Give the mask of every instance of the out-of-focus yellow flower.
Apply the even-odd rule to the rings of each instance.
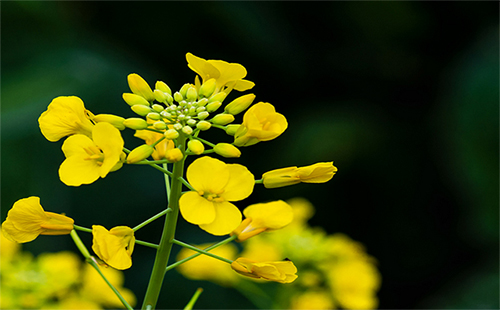
[[[7,217],[2,226],[3,235],[8,239],[15,242],[22,243],[28,242],[33,240],[40,235],[62,235],[69,234],[73,228],[74,220],[64,215],[44,211],[40,203],[40,198],[33,196],[27,198],[21,199],[15,202],[11,210],[9,210]]]
[[[240,257],[231,264],[231,267],[238,273],[248,277],[267,280],[282,283],[292,283],[297,277],[296,273],[297,269],[293,263],[290,260],[274,262],[259,262]]]
[[[45,276],[45,284],[41,289],[45,294],[62,298],[72,289],[72,286],[79,282],[81,261],[75,253],[67,251],[52,253],[43,253],[38,256],[38,266]]]
[[[114,268],[121,270],[130,268],[132,264],[131,256],[134,249],[135,241],[134,231],[130,227],[124,226],[117,226],[108,231],[107,229],[99,225],[92,225],[93,242],[92,249],[105,263]]]
[[[4,262],[8,262],[13,259],[14,256],[19,252],[20,248],[20,244],[11,240],[8,239],[4,236],[3,229],[0,229],[0,265]]]
[[[244,199],[252,193],[255,182],[253,174],[244,166],[237,164],[227,164],[219,160],[205,156],[195,160],[188,168],[186,175],[189,182],[195,190],[182,195],[179,202],[180,210],[182,215],[188,222],[198,225],[203,229],[208,232],[215,235],[223,235],[228,234],[234,230],[241,222],[241,213],[237,207],[230,202]]]
[[[104,178],[111,170],[115,170],[116,164],[121,164],[120,159],[123,152],[124,142],[118,129],[109,123],[103,122],[95,125],[92,131],[92,139],[83,135],[74,135],[65,140],[63,144],[62,149],[67,159],[61,165],[59,169],[59,175],[62,182],[70,186],[79,186],[83,184],[89,184],[97,180],[99,177]]]
[[[99,303],[86,299],[82,296],[73,295],[65,298],[56,304],[46,307],[42,307],[42,310],[47,309],[47,310],[51,309],[74,310],[98,310],[103,309]],[[111,292],[113,295],[115,293]]]
[[[203,254],[184,263],[177,267],[177,269],[181,274],[190,279],[197,280],[204,280],[213,281],[219,284],[226,286],[232,285],[239,280],[238,276],[229,268],[227,263]],[[236,247],[232,244],[227,244],[209,251],[211,253],[232,260],[236,257],[237,251]],[[194,251],[186,248],[183,248],[179,253],[176,260],[179,261],[192,255],[198,253]],[[212,244],[203,244],[196,247],[202,249],[206,248]]]
[[[335,306],[331,296],[329,293],[322,290],[311,290],[301,294],[293,297],[291,303],[291,309],[325,309],[323,310],[335,309]]]
[[[281,245],[271,241],[261,235],[262,236],[257,236],[248,240],[244,243],[244,249],[240,256],[253,260],[258,261],[279,261],[284,257]]]
[[[127,78],[128,82],[130,88],[133,93],[142,97],[148,101],[151,102],[155,100],[154,94],[150,86],[149,85],[142,77],[135,73],[131,73],[133,74],[129,74]]]
[[[252,88],[256,83],[243,79],[247,73],[245,67],[240,64],[234,63],[230,63],[220,60],[206,60],[196,56],[191,53],[187,53],[186,58],[188,62],[188,67],[200,76],[203,82],[205,82],[213,78],[216,80],[216,92],[222,90],[223,86],[232,87],[239,91],[244,91]]]
[[[283,133],[286,129],[288,125],[286,118],[281,114],[276,112],[274,106],[268,103],[259,102],[248,109],[243,118],[243,122],[235,133],[235,139],[234,144],[237,146],[249,146],[257,143],[261,141],[268,141],[274,139]]]
[[[243,213],[246,218],[232,233],[238,235],[238,240],[243,241],[265,231],[280,229],[289,224],[293,218],[293,211],[290,205],[280,199],[279,201],[275,201],[266,203],[262,203],[251,205],[244,209]]]
[[[345,309],[375,309],[378,305],[378,301],[376,296],[376,292],[380,285],[380,274],[373,264],[367,260],[347,260],[333,265],[329,269],[328,276],[333,295],[340,305]]]
[[[161,160],[166,158],[166,152],[175,147],[173,140],[165,139],[155,145],[154,150],[151,156],[156,160]],[[137,130],[134,136],[144,140],[146,144],[151,145],[157,141],[164,136],[164,134],[155,132],[148,130]]]
[[[292,207],[293,213],[293,222],[289,225],[305,225],[310,218],[314,215],[315,211],[313,205],[307,199],[300,197],[296,197],[285,201]]]
[[[95,269],[87,263],[84,267],[82,280],[83,286],[81,292],[81,296],[83,296],[87,299],[102,305],[107,308],[123,308],[123,305],[119,299]],[[123,287],[124,281],[124,276],[122,272],[111,268],[101,268],[100,268],[104,275],[109,281],[120,293],[129,304],[133,307],[136,303],[136,296],[128,289]]]
[[[267,188],[277,188],[292,185],[303,182],[306,183],[324,183],[330,180],[334,176],[337,171],[337,167],[333,166],[333,162],[323,162],[321,163],[317,163],[309,166],[301,167],[290,167],[278,169],[264,173],[262,177],[264,186]]]
[[[76,134],[82,134],[91,137],[92,129],[94,125],[90,120],[92,113],[86,109],[83,102],[79,97],[73,96],[61,96],[52,100],[46,111],[42,113],[38,120],[40,129],[45,138],[50,141],[53,142],[57,141],[66,136],[70,136]]]

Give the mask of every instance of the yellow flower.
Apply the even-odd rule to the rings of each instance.
[[[231,264],[233,270],[242,275],[253,278],[258,278],[283,283],[292,283],[297,277],[296,273],[297,269],[293,263],[288,260],[276,262],[259,262],[244,258],[239,258]]]
[[[243,213],[246,218],[232,233],[238,235],[238,240],[243,241],[262,232],[272,230],[279,229],[289,224],[293,218],[293,211],[290,205],[283,201],[281,200],[267,203],[263,203],[251,205],[244,209]]]
[[[156,160],[161,160],[166,158],[166,152],[175,147],[173,140],[165,139],[160,142],[156,144],[153,152],[151,156]],[[146,144],[151,145],[157,141],[164,136],[164,134],[155,132],[148,130],[137,130],[134,136],[144,140]]]
[[[333,162],[323,162],[312,165],[298,168],[299,167],[290,167],[278,169],[264,173],[262,177],[264,186],[267,188],[277,188],[292,185],[303,182],[306,183],[324,183],[330,180],[334,176],[337,171],[337,167],[333,166]]]
[[[2,225],[2,229],[3,235],[8,239],[20,243],[30,242],[40,235],[62,235],[69,234],[73,229],[74,220],[64,215],[45,211],[40,204],[40,198],[33,196],[32,197],[21,199],[15,202],[12,208],[8,213],[7,218]]]
[[[142,77],[135,73],[131,73],[133,74],[129,74],[127,78],[129,86],[132,92],[137,95],[142,97],[148,101],[151,102],[155,100],[154,94],[151,88],[148,84]]]
[[[308,291],[292,298],[291,305],[291,309],[324,309],[326,310],[331,309],[335,309],[333,301],[331,295],[327,292],[320,290],[311,290],[313,291]]]
[[[131,256],[134,249],[135,241],[134,231],[130,227],[124,226],[117,226],[108,231],[107,229],[99,225],[92,225],[93,242],[92,249],[105,263],[114,268],[121,270],[130,268],[132,264]]]
[[[244,166],[237,164],[227,164],[219,160],[206,156],[197,159],[188,167],[186,175],[189,182],[195,191],[188,192],[182,195],[179,202],[181,214],[188,222],[198,225],[203,229],[208,232],[215,235],[223,235],[228,234],[236,228],[241,222],[241,213],[237,207],[229,202],[243,200],[252,193],[255,182],[252,173]]]
[[[196,56],[191,53],[187,53],[186,58],[188,62],[188,67],[195,72],[201,77],[203,82],[205,82],[213,78],[216,80],[216,92],[221,91],[224,86],[231,88],[231,87],[239,91],[244,91],[252,88],[256,83],[243,79],[247,73],[245,67],[240,64],[234,63],[230,63],[220,60],[206,60]]]
[[[182,264],[177,267],[178,271],[187,278],[195,280],[203,280],[212,281],[227,286],[235,283],[239,278],[232,270],[228,268],[227,263],[205,255],[201,255]],[[232,260],[236,257],[237,249],[235,245],[231,244],[226,244],[209,251],[211,253]],[[186,248],[182,248],[177,257],[177,262],[192,255],[198,253]],[[212,244],[203,244],[196,247],[203,249],[211,245]]]
[[[274,106],[268,103],[259,102],[248,109],[243,118],[243,122],[235,133],[235,139],[234,144],[237,146],[249,146],[257,143],[261,141],[268,141],[274,139],[283,133],[286,129],[288,125],[286,118],[281,114],[276,112]]]
[[[46,111],[42,113],[38,120],[40,129],[45,138],[50,141],[53,142],[57,141],[66,136],[77,134],[82,134],[90,137],[94,125],[91,121],[92,113],[85,109],[83,101],[79,98],[75,96],[61,96],[52,100]]]
[[[63,252],[51,253],[43,253],[38,256],[38,265],[44,276],[45,283],[40,289],[40,291],[50,296],[51,295],[63,298],[71,290],[73,285],[77,284],[80,280],[80,270],[81,262],[79,256],[73,252],[67,251],[61,251]]]
[[[89,137],[82,135],[74,135],[65,140],[63,144],[62,149],[67,159],[61,165],[59,169],[59,175],[62,182],[70,186],[79,186],[83,184],[89,184],[97,180],[99,177],[104,178],[111,171],[116,170],[116,165],[121,164],[120,159],[123,151],[124,142],[120,134],[119,130],[109,123],[103,122],[95,125],[92,132],[92,141]]]

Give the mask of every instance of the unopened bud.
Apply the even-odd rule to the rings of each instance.
[[[130,152],[127,157],[127,163],[132,164],[143,160],[149,157],[153,153],[154,149],[152,146],[146,144],[140,145],[142,146],[137,147]]]
[[[176,130],[181,130],[183,126],[182,124],[178,123],[177,123],[173,125],[173,128]]]
[[[191,86],[192,87],[189,87],[187,91],[186,96],[187,101],[192,102],[196,100],[198,96],[198,95],[197,91],[195,87]]]
[[[217,110],[222,104],[220,101],[216,101],[208,103],[206,107],[208,112],[213,112]]]
[[[160,112],[160,115],[163,117],[167,118],[171,118],[172,114],[171,116],[171,113],[168,112],[164,110],[165,111]]]
[[[153,110],[159,113],[162,113],[160,112],[164,111],[164,107],[162,105],[158,104],[154,104],[151,106]]]
[[[216,153],[224,157],[229,158],[236,158],[241,156],[241,151],[233,145],[228,143],[219,143],[213,148]]]
[[[191,126],[195,126],[197,122],[195,119],[189,119],[187,122],[188,125]]]
[[[180,103],[180,102],[184,100],[183,95],[182,97],[181,93],[177,92],[175,92],[173,97],[175,101]]]
[[[188,83],[187,83],[183,85],[179,91],[179,93],[184,97],[182,98],[186,98],[187,92],[189,88],[192,85]]]
[[[99,114],[94,116],[92,120],[97,123],[102,122],[106,122],[111,124],[115,127],[120,130],[124,130],[125,129],[125,125],[123,123],[125,119],[122,117],[114,115],[108,114]]]
[[[161,119],[161,117],[159,113],[155,112],[152,112],[148,113],[146,117],[152,120],[155,120],[156,121]]]
[[[171,90],[167,84],[165,82],[161,81],[157,81],[155,85],[155,89],[157,89],[161,91],[170,95],[172,94],[171,91]]]
[[[208,99],[207,98],[203,98],[197,102],[197,106],[199,107],[203,107],[208,103]]]
[[[194,140],[190,140],[187,145],[189,150],[193,153],[197,155],[199,155],[203,153],[205,149],[203,143],[198,140],[192,139]]]
[[[181,150],[177,148],[166,150],[165,157],[169,162],[177,162],[183,159],[183,155]]]
[[[216,87],[216,80],[217,79],[211,78],[201,85],[199,92],[200,97],[204,97],[206,98],[210,97],[213,93]]]
[[[200,120],[206,119],[209,115],[210,114],[206,111],[201,111],[203,112],[198,113],[198,115],[197,115]]]
[[[212,123],[219,125],[225,125],[230,123],[234,121],[235,117],[231,114],[226,114],[222,113],[217,115],[212,118]]]
[[[167,128],[167,126],[165,122],[161,121],[156,121],[158,122],[153,123],[153,127],[158,130],[163,130]]]
[[[149,114],[149,113],[153,111],[150,107],[143,105],[133,105],[131,108],[135,113],[141,116],[145,116]]]
[[[202,121],[204,120],[200,121],[199,121],[196,126],[199,129],[203,131],[207,130],[211,128],[211,123],[207,121]]]
[[[182,132],[183,132],[187,135],[191,135],[193,131],[193,129],[189,126],[185,126],[182,128]]]
[[[238,114],[247,109],[252,103],[256,96],[253,94],[248,94],[237,98],[227,105],[224,110],[227,113],[234,115]]]
[[[130,88],[133,93],[138,95],[141,96],[148,101],[152,102],[155,98],[153,92],[148,84],[142,77],[137,74],[133,73],[134,74],[129,74],[127,78],[128,79],[128,83]]]
[[[129,128],[135,130],[139,130],[146,129],[148,126],[148,124],[144,119],[140,118],[128,118],[123,121],[123,125],[124,125]]]
[[[123,93],[122,97],[126,103],[130,105],[130,106],[139,105],[143,105],[148,106],[150,105],[148,101],[144,98],[142,96],[130,93]]]
[[[224,92],[219,92],[221,93],[218,93],[214,95],[211,98],[210,97],[208,102],[210,103],[211,102],[218,101],[222,102],[225,98],[228,95]]]
[[[178,138],[179,134],[177,130],[175,129],[168,129],[164,134],[165,137],[170,140],[174,140],[174,139]],[[174,126],[175,128],[175,125]]]
[[[226,133],[229,135],[234,136],[240,126],[240,124],[231,124],[226,127]]]
[[[157,89],[154,90],[154,95],[155,99],[159,102],[166,103],[167,101],[167,97],[166,93],[163,92]]]

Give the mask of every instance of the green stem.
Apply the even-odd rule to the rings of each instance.
[[[184,263],[185,262],[195,258],[203,254],[201,253],[197,253],[190,256],[170,265],[166,268],[165,272],[166,272]],[[237,238],[237,234],[232,236],[218,243],[208,247],[203,250],[205,251],[209,251],[220,246],[221,246],[234,240]]]
[[[134,232],[138,230],[151,222],[162,216],[166,214],[168,209],[166,209],[145,221],[138,225],[133,228],[133,230]]]
[[[153,268],[147,290],[143,302],[142,309],[154,309],[158,300],[166,269],[172,246],[172,241],[174,238],[179,210],[179,200],[182,190],[182,182],[178,179],[183,176],[185,158],[182,160],[173,164],[172,182],[170,192],[168,207],[173,212],[168,212],[166,216],[162,236],[157,251]],[[178,139],[178,147],[184,154],[185,148],[186,138],[184,134],[181,134]]]
[[[178,245],[188,248],[192,250],[200,253],[217,259],[228,263],[231,264],[233,261],[219,256],[208,252],[204,250],[200,249],[185,243],[175,239],[173,239],[172,242]]]
[[[77,247],[85,258],[88,263],[96,270],[108,285],[126,308],[130,310],[134,310],[123,297],[119,292],[109,281],[104,275],[100,269],[94,257],[92,257],[87,249],[81,240],[76,232],[76,230],[72,230],[70,234]]]
[[[204,143],[205,144],[209,145],[209,146],[213,147],[216,145],[212,143],[203,139],[198,137],[197,139]]]
[[[135,240],[135,243],[141,245],[157,249],[159,246],[155,244],[143,241],[137,240]]]
[[[198,288],[195,292],[192,297],[188,303],[185,307],[184,310],[192,310],[192,309],[198,298],[203,291],[203,289],[202,288]]]
[[[260,180],[255,180],[255,184],[263,184],[263,179],[258,179]]]
[[[77,230],[83,231],[86,232],[90,232],[91,234],[92,230],[93,229],[86,228],[81,226],[75,225],[74,224],[74,229]]]
[[[190,189],[190,190],[195,191],[195,189],[182,177],[179,178],[179,179],[184,185]]]

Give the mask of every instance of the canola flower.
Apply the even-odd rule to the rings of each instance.
[[[133,252],[135,244],[135,239],[134,232],[130,227],[124,226],[117,226],[108,231],[107,229],[99,225],[93,225],[92,229],[93,239],[92,249],[105,263],[114,268],[120,270],[129,269],[132,265],[132,261],[131,256]]]
[[[230,266],[238,273],[244,276],[254,278],[258,278],[281,283],[292,283],[298,276],[296,275],[297,269],[292,261],[268,262],[259,262],[244,258],[237,258]]]
[[[264,173],[262,177],[264,186],[267,188],[277,188],[297,184],[302,182],[305,183],[324,183],[332,179],[337,171],[337,167],[333,166],[333,162],[326,162],[324,163],[317,163],[313,165],[298,168],[296,167],[288,167],[274,170]]]

